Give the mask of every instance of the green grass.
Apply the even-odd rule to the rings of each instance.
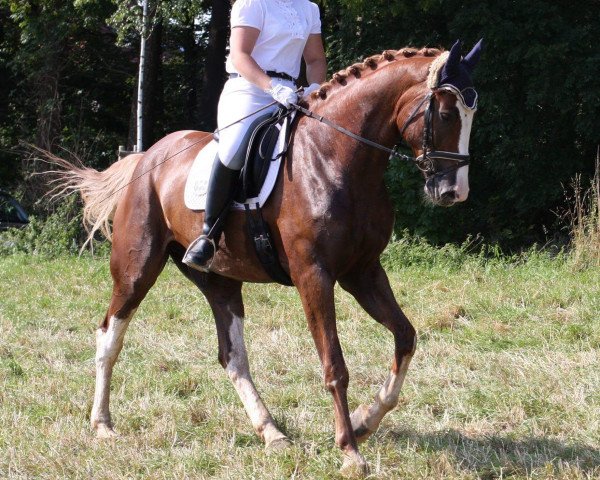
[[[252,371],[258,388],[279,424],[296,444],[285,453],[267,454],[251,427],[234,390],[217,361],[217,340],[208,304],[170,263],[134,317],[113,377],[111,407],[119,437],[116,441],[96,441],[89,426],[94,377],[94,332],[107,307],[111,286],[107,259],[64,257],[53,260],[15,255],[0,258],[0,478],[143,478],[306,479],[337,478],[341,455],[333,444],[332,401],[322,382],[320,366],[294,288],[246,284],[246,335]],[[395,243],[385,255],[395,296],[420,333],[418,347],[397,408],[385,418],[379,431],[362,448],[375,478],[432,479],[588,479],[600,477],[600,278],[598,269],[576,267],[566,255],[551,259],[536,251],[519,258],[487,260],[452,247],[436,254],[423,245]],[[337,291],[339,331],[351,377],[349,400],[352,408],[371,399],[386,376],[391,361],[392,343],[390,334],[369,318],[346,293]]]

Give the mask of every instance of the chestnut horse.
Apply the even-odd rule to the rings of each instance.
[[[395,217],[384,183],[384,174],[391,155],[357,139],[356,135],[389,149],[402,135],[426,176],[425,193],[433,203],[448,206],[468,198],[468,143],[475,106],[470,74],[478,59],[480,43],[462,59],[458,42],[449,53],[434,49],[387,51],[341,71],[303,103],[307,109],[354,134],[355,138],[305,115],[300,115],[273,192],[263,210],[265,220],[270,224],[281,264],[297,288],[322,366],[325,385],[333,397],[336,443],[344,453],[343,471],[365,473],[368,467],[357,446],[375,432],[385,414],[394,408],[416,345],[416,331],[399,307],[379,259],[390,238]],[[144,154],[127,157],[101,172],[63,162],[63,187],[81,190],[85,205],[85,217],[94,224],[92,233],[112,219],[112,250],[110,266],[114,284],[109,308],[97,331],[96,381],[91,423],[100,438],[115,435],[109,409],[111,375],[132,315],[156,280],[169,257],[204,294],[214,313],[218,340],[218,358],[233,383],[257,433],[269,447],[284,447],[290,442],[278,428],[254,386],[249,370],[243,335],[244,308],[241,291],[243,282],[270,282],[246,233],[244,212],[230,212],[216,256],[208,274],[189,269],[180,262],[187,245],[201,233],[203,215],[186,208],[183,203],[184,186],[194,158],[213,136],[201,131],[179,131],[160,140]],[[370,405],[362,405],[350,414],[347,401],[348,374],[336,329],[334,286],[337,281],[367,312],[393,334],[395,349],[389,375]]]

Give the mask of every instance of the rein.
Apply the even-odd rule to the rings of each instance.
[[[414,120],[424,104],[430,101],[425,111],[425,124],[423,132],[423,153],[417,157],[410,156],[399,152],[401,146],[398,142],[392,149],[356,134],[322,116],[316,114],[312,111],[297,104],[291,104],[294,108],[308,117],[316,120],[359,142],[388,153],[390,159],[394,158],[414,164],[429,178],[441,176],[470,164],[470,156],[453,152],[438,151],[433,148],[433,107],[434,99],[433,92],[429,92],[419,103],[405,122],[401,132],[401,138],[408,127]],[[454,166],[441,170],[436,170],[435,160],[445,160],[455,162]]]
[[[297,104],[292,104],[292,107],[308,117],[315,119],[333,128],[339,132],[364,144],[376,148],[389,154],[390,158],[395,158],[415,164],[425,175],[427,179],[441,176],[470,164],[470,156],[451,152],[433,150],[433,139],[432,116],[434,96],[430,91],[419,103],[406,121],[401,131],[401,138],[410,124],[414,120],[424,103],[429,99],[429,104],[425,111],[425,125],[423,133],[423,154],[417,157],[413,157],[399,152],[401,147],[399,143],[390,148],[355,134],[328,119],[313,112]],[[205,135],[146,170],[101,200],[103,202],[143,176],[149,173],[160,165],[198,144],[205,140],[208,136],[214,135],[225,129],[278,103],[276,100],[251,113],[223,127]],[[454,166],[441,170],[435,170],[435,160],[447,160],[455,162]]]

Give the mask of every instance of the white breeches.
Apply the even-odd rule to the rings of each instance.
[[[230,169],[238,170],[242,168],[241,159],[232,161],[250,124],[258,117],[277,110],[278,104],[273,105],[230,126],[227,126],[273,102],[273,98],[258,87],[241,77],[227,80],[219,100],[217,121],[219,130],[218,136],[219,140],[218,154],[221,162]],[[273,79],[277,82],[295,88],[293,82],[281,79]]]

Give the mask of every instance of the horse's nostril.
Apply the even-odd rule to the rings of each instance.
[[[447,207],[451,206],[455,203],[457,199],[456,192],[452,190],[453,191],[448,191],[441,193],[439,199],[437,203],[440,206]]]
[[[449,191],[447,191],[441,194],[441,199],[447,201],[454,201],[456,198],[456,192],[453,190]]]

